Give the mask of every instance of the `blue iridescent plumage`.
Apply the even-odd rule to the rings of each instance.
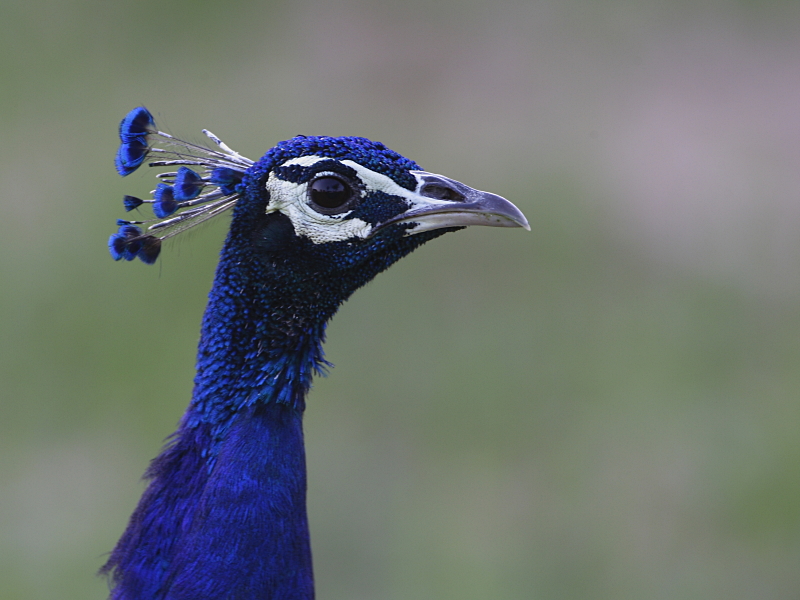
[[[121,122],[119,128],[119,135],[122,142],[125,143],[133,140],[144,139],[144,137],[156,131],[155,123],[151,113],[145,107],[141,106],[130,111]]]
[[[153,212],[160,220],[173,214],[178,210],[179,206],[174,196],[174,190],[172,186],[161,183],[159,183],[153,195],[154,200],[153,205]]]
[[[186,167],[180,167],[175,178],[174,189],[174,199],[178,201],[185,201],[194,199],[199,195],[205,184],[201,176],[192,170]]]
[[[221,167],[216,169],[211,173],[210,182],[211,183],[219,186],[221,191],[226,194],[231,194],[235,193],[237,184],[241,183],[242,174],[230,168]]]
[[[149,151],[147,136],[155,132],[155,125],[152,115],[143,107],[139,107],[129,112],[120,124],[119,133],[121,144],[116,155],[115,164],[119,174],[125,176],[136,170],[143,162]]]
[[[126,222],[118,222],[119,226],[119,230],[109,238],[109,248],[114,260],[124,259],[130,261],[136,257],[141,247],[142,231],[137,227]]]
[[[137,208],[143,204],[143,200],[135,196],[125,195],[123,198],[123,204],[126,211],[127,212],[131,211]]]
[[[125,176],[135,171],[143,162],[147,155],[148,149],[147,143],[143,140],[134,139],[132,140],[123,142],[120,146],[116,155],[115,164],[119,174]]]
[[[374,276],[431,238],[473,224],[528,227],[523,215],[506,200],[431,173],[379,143],[357,137],[297,137],[277,144],[256,163],[237,154],[209,132],[204,132],[218,149],[191,144],[157,130],[150,113],[141,106],[128,114],[121,124],[117,169],[123,176],[131,173],[148,156],[158,157],[150,166],[180,168],[163,174],[151,200],[125,196],[126,210],[152,203],[155,219],[121,222],[108,243],[114,260],[138,258],[149,265],[156,261],[163,241],[232,208],[232,217],[203,320],[192,399],[176,433],[145,474],[150,483],[103,571],[111,575],[113,600],[308,600],[314,597],[310,544],[305,506],[306,480],[302,417],[312,377],[328,367],[322,349],[326,325],[342,302]]]

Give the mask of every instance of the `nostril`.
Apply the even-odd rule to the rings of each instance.
[[[423,196],[439,200],[453,201],[458,202],[464,202],[465,200],[464,196],[457,191],[449,187],[439,184],[429,184],[424,186],[420,192]]]

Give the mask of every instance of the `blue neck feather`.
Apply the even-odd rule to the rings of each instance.
[[[274,267],[262,260],[241,260],[242,252],[252,252],[251,245],[231,234],[226,242],[203,321],[192,402],[170,444],[152,463],[146,476],[152,480],[126,530],[103,570],[114,572],[114,600],[166,600],[260,598],[301,600],[314,598],[306,507],[306,474],[302,427],[304,400],[313,374],[325,366],[321,347],[326,322],[340,302],[326,302],[309,294],[286,294],[287,280],[273,273]]]
[[[164,583],[170,589],[164,597],[168,600],[262,598],[281,600],[311,599],[314,595],[306,506],[306,471],[300,410],[277,402],[249,406],[231,420],[225,440],[220,445],[213,470],[207,475],[201,493],[195,497],[191,524],[183,529],[164,577]]]

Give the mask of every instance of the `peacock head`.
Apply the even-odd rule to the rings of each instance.
[[[119,220],[119,229],[108,242],[114,260],[138,258],[149,265],[156,261],[163,241],[233,208],[233,218],[225,251],[241,262],[254,261],[266,266],[283,265],[282,273],[294,274],[296,280],[310,281],[320,276],[351,279],[353,289],[423,243],[443,233],[471,225],[530,228],[523,214],[510,202],[497,195],[479,191],[447,177],[423,171],[417,164],[376,142],[357,137],[321,137],[299,136],[275,145],[257,163],[237,154],[207,130],[202,130],[217,148],[186,142],[158,130],[150,112],[138,106],[120,124],[120,146],[116,158],[117,171],[124,176],[136,170],[148,157],[152,167],[179,168],[158,174],[160,181],[149,200],[125,195],[123,203],[127,211],[151,203],[155,218],[143,221]]]

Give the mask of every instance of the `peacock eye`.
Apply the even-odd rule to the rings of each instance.
[[[344,207],[353,196],[353,189],[348,183],[337,177],[325,175],[314,180],[309,187],[309,196],[312,204],[323,210],[321,212],[329,212]]]

